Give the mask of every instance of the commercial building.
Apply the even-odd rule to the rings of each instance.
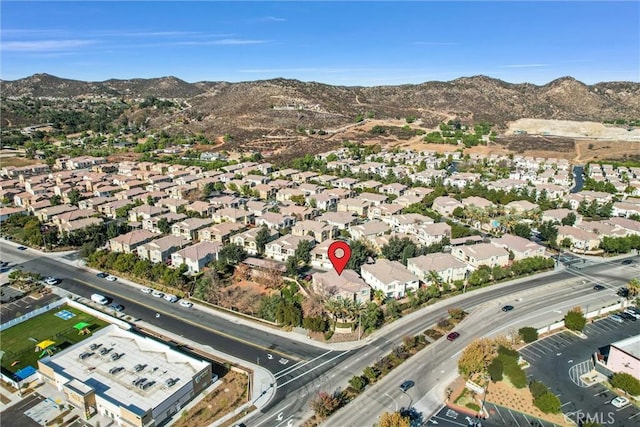
[[[54,385],[65,394],[68,403],[80,409],[87,419],[97,413],[113,419],[119,425],[139,427],[150,427],[159,425],[175,414],[217,378],[213,376],[210,363],[183,354],[162,343],[110,325],[98,331],[91,337],[52,356],[48,356],[38,361],[40,375],[42,379]]]

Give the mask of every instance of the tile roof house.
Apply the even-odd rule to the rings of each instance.
[[[198,240],[203,241],[210,241],[224,243],[228,243],[233,235],[245,229],[245,225],[241,223],[226,222],[224,223],[218,224],[198,230]]]
[[[327,212],[322,215],[315,220],[324,222],[332,226],[336,227],[340,230],[345,230],[356,223],[357,217],[353,213],[349,212]]]
[[[577,212],[570,209],[562,208],[554,209],[543,211],[541,221],[544,222],[552,222],[556,224],[561,224],[562,220],[567,217],[572,212],[576,217],[575,223],[578,224],[582,221],[582,215],[578,214]]]
[[[518,201],[513,201],[505,205],[506,211],[513,210],[514,212],[521,213],[539,210],[539,205],[530,202],[526,200],[516,200]]]
[[[432,282],[430,271],[434,271],[444,283],[450,283],[465,279],[468,271],[467,264],[454,257],[449,253],[433,253],[425,255],[407,259],[407,267],[408,271],[415,275],[427,284]]]
[[[178,222],[171,225],[171,234],[177,236],[181,236],[187,239],[192,240],[196,239],[198,230],[205,228],[212,224],[214,220],[210,219],[188,218],[182,221]]]
[[[356,225],[349,228],[349,231],[353,239],[357,240],[365,238],[369,238],[375,236],[380,236],[386,233],[390,232],[391,228],[389,225],[381,221],[375,220],[371,220],[359,225]]]
[[[268,212],[256,218],[255,223],[256,223],[256,227],[265,226],[270,229],[279,230],[285,228],[289,228],[293,226],[296,221],[295,217],[281,214],[279,213]]]
[[[156,233],[163,233],[158,227],[159,222],[163,219],[166,220],[168,225],[170,226],[174,223],[185,220],[189,217],[184,214],[168,213],[157,216],[152,217],[142,220],[142,229],[150,231]]]
[[[154,263],[168,263],[171,259],[171,254],[191,243],[190,241],[180,236],[169,235],[155,239],[147,243],[141,245],[137,247],[137,254],[140,259],[148,260]]]
[[[343,271],[341,275],[338,275],[335,270],[331,269],[325,273],[317,273],[313,275],[313,287],[316,292],[329,298],[343,299],[354,302],[365,303],[369,302],[371,298],[371,289],[355,271],[347,269]]]
[[[407,270],[404,265],[397,261],[392,261],[382,258],[377,260],[375,264],[364,264],[361,268],[361,275],[364,281],[375,290],[381,289],[387,297],[399,299],[405,297],[408,291],[416,291],[419,286],[419,278],[415,275]]]
[[[231,242],[235,244],[239,245],[250,255],[256,255],[259,253],[256,240],[256,237],[261,228],[262,227],[255,227],[246,231],[236,234],[231,237]],[[268,242],[274,241],[279,237],[279,233],[276,230],[268,229]]]
[[[296,222],[291,231],[293,236],[312,236],[316,242],[321,242],[335,237],[338,233],[337,227],[320,221],[308,220]]]
[[[557,242],[561,242],[566,238],[571,241],[571,250],[585,252],[594,250],[598,248],[600,244],[600,239],[598,235],[590,231],[588,231],[571,226],[559,226],[558,231]]]
[[[493,239],[491,240],[491,244],[505,249],[509,251],[513,252],[515,261],[538,256],[545,257],[546,249],[545,247],[530,240],[517,236],[509,234],[504,234],[502,237]]]
[[[451,216],[454,210],[458,207],[464,207],[462,203],[455,199],[451,197],[447,196],[441,196],[434,199],[432,209],[437,212],[444,216]]]
[[[303,240],[311,242],[313,247],[315,240],[309,236],[300,236],[286,235],[268,243],[265,247],[265,256],[270,259],[274,259],[283,262],[290,256],[293,256],[298,245]]]
[[[218,255],[222,247],[221,243],[213,242],[200,242],[184,248],[171,254],[171,265],[176,268],[184,264],[187,266],[187,274],[197,274],[209,263],[218,259]]]
[[[509,254],[507,250],[493,245],[489,243],[481,243],[476,245],[466,246],[458,246],[452,248],[452,255],[458,259],[467,263],[475,268],[484,265],[491,267],[500,266],[507,266],[509,262]]]
[[[238,223],[242,224],[247,225],[254,223],[255,217],[253,213],[242,209],[227,208],[223,208],[216,211],[212,214],[213,221],[217,223],[228,222]]]
[[[441,242],[445,239],[451,239],[451,226],[443,221],[442,223],[420,224],[414,228],[414,233],[422,245],[429,246]]]
[[[115,237],[109,240],[109,247],[112,252],[125,253],[133,253],[137,247],[148,242],[157,237],[157,234],[151,232],[146,230],[134,230],[132,231]]]
[[[400,214],[403,209],[403,205],[394,203],[395,204],[383,204],[376,206],[371,206],[368,211],[367,217],[370,219],[380,219],[394,215]]]
[[[65,222],[59,225],[60,232],[71,233],[84,229],[91,226],[99,226],[105,221],[101,218],[91,217],[86,217],[88,218],[83,218]]]

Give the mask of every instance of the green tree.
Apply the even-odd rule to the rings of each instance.
[[[527,239],[531,239],[531,230],[529,226],[524,223],[517,223],[513,228],[513,234],[520,237]]]
[[[575,214],[576,213],[570,212],[566,217],[561,220],[562,225],[569,226],[573,226],[575,223],[577,219],[577,218]]]
[[[551,392],[547,391],[539,397],[534,399],[534,405],[544,413],[551,413],[555,414],[560,412],[561,408],[561,402],[559,398]]]
[[[248,256],[241,245],[233,243],[223,246],[218,255],[218,260],[222,263],[228,265],[236,265],[244,260]]]
[[[640,395],[640,380],[631,375],[627,373],[622,372],[620,373],[614,373],[611,378],[610,382],[613,387],[621,389],[627,393],[633,396]]]
[[[501,359],[496,358],[488,365],[487,370],[491,379],[491,381],[496,382],[503,380],[503,365]]]
[[[540,234],[543,241],[547,242],[551,245],[555,245],[557,238],[558,234],[558,230],[554,223],[550,221],[542,223],[538,228]]]
[[[264,254],[266,244],[269,242],[270,234],[268,229],[266,226],[262,226],[258,232],[256,234],[256,239],[255,237],[256,242],[257,250],[259,254]]]
[[[365,243],[358,240],[350,243],[351,253],[351,257],[346,267],[347,268],[358,272],[363,264],[365,264],[368,258],[374,256],[375,254],[371,248]]]
[[[311,260],[311,253],[312,245],[311,241],[304,239],[306,240],[301,240],[298,244],[294,253],[294,256],[298,262],[303,262],[306,266]]]
[[[520,328],[518,332],[521,339],[526,343],[530,343],[536,341],[538,338],[538,332],[536,328],[530,327],[522,327],[524,328]]]
[[[157,223],[157,227],[160,232],[164,234],[169,234],[171,231],[171,226],[166,218],[160,218]]]
[[[575,307],[565,315],[564,319],[565,325],[568,329],[575,331],[582,332],[586,324],[586,319],[580,307]]]
[[[353,376],[349,381],[350,386],[358,393],[360,393],[365,388],[366,384],[366,379],[361,376]]]
[[[70,190],[67,196],[70,204],[77,206],[80,199],[81,195],[80,191],[76,188],[75,188],[71,190]]]
[[[61,204],[61,197],[58,195],[54,195],[50,198],[50,202],[51,206],[56,206]]]

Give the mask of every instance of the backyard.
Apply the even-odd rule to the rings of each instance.
[[[85,332],[93,332],[107,325],[107,323],[77,309],[63,305],[5,330],[0,333],[1,350],[5,352],[1,360],[2,368],[14,373],[23,368],[31,366],[37,369],[37,360],[42,356],[62,350],[85,339],[89,335]],[[35,347],[44,340],[54,341],[47,349],[49,353],[44,349],[37,351]],[[73,326],[85,322],[88,326],[78,329]]]

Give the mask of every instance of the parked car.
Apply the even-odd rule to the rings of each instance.
[[[506,305],[502,307],[502,311],[505,312],[507,312],[512,310],[515,308],[511,305]]]
[[[399,387],[402,392],[406,392],[408,389],[412,388],[415,384],[415,382],[410,380],[406,380]]]
[[[117,277],[110,275],[108,275],[108,276],[104,278],[108,281],[113,282],[117,280]]]
[[[167,294],[165,296],[164,294],[164,299],[169,302],[174,303],[178,301],[178,299],[175,295]]]
[[[114,303],[110,305],[111,308],[118,312],[122,312],[124,310],[124,306],[123,306],[120,304]]]
[[[634,307],[628,307],[628,308],[623,311],[637,319],[640,319],[640,310]]]
[[[194,304],[189,301],[185,300],[180,300],[179,303],[180,306],[187,308],[191,308],[193,305]]]
[[[159,291],[153,291],[151,295],[154,297],[159,298],[165,297],[164,296],[165,294]]]
[[[143,287],[142,289],[141,287],[141,292],[147,294],[151,294],[153,291],[153,289],[145,287]]]
[[[625,320],[631,321],[635,321],[637,320],[636,317],[629,314],[625,312],[621,312],[623,313],[618,313],[617,315]]]
[[[102,272],[98,273],[95,275],[99,278],[106,278],[108,275],[108,273]]]
[[[627,259],[623,260],[621,264],[624,265],[629,265],[634,263],[635,262],[631,259]]]
[[[593,289],[597,291],[604,290],[605,288],[605,286],[598,284],[597,284],[593,286]]]
[[[458,332],[453,332],[447,335],[447,340],[452,341],[456,340],[460,335]]]
[[[610,319],[618,323],[624,323],[624,319],[618,315],[614,314],[608,316],[609,318]]]
[[[622,396],[618,396],[611,401],[611,404],[617,408],[621,408],[629,404],[629,399],[626,399],[628,398]]]
[[[17,250],[23,251],[27,249],[27,247],[23,246],[19,246],[18,245]]]

